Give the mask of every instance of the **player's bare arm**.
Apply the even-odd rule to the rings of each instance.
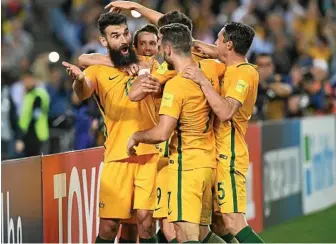
[[[198,40],[194,40],[193,42],[193,46],[197,51],[206,55],[210,58],[217,59],[218,57],[218,49],[216,45],[206,43],[202,41]]]
[[[97,65],[103,65],[111,67],[114,67],[114,65],[108,55],[104,55],[99,53],[92,53],[90,54],[82,54],[78,59],[79,64],[81,68],[86,68],[90,66]],[[120,69],[128,74],[128,75],[133,76],[137,75],[139,70],[139,68],[137,64],[133,64],[126,67]]]
[[[156,25],[157,25],[158,20],[163,16],[163,14],[152,9],[146,7],[140,4],[130,1],[114,1],[105,6],[105,9],[110,9],[110,11],[117,11],[119,12],[121,10],[134,10],[138,12],[152,23]]]
[[[168,140],[176,127],[177,123],[177,119],[167,115],[162,115],[161,114],[159,124],[154,127],[148,130],[143,131],[139,131],[133,134],[131,138],[129,140],[127,147],[127,152],[129,156],[134,156],[136,155],[136,151],[134,147],[139,145],[139,143],[152,144],[157,144]]]
[[[79,66],[82,68],[86,68],[93,65],[103,65],[111,67],[114,67],[113,62],[112,64],[111,60],[108,55],[105,55],[97,53],[93,53],[89,54],[82,54],[78,59]]]
[[[233,116],[242,104],[237,100],[230,97],[223,98],[214,88],[209,80],[205,77],[203,73],[198,67],[188,66],[183,70],[182,76],[186,78],[194,81],[200,85],[202,90],[208,101],[212,109],[221,121],[226,121],[231,120]]]
[[[130,90],[129,97],[131,101],[136,102],[140,101],[146,97],[147,95],[152,94],[155,98],[159,98],[162,94],[162,90],[160,82],[155,78],[149,74],[144,74],[146,75],[141,75],[137,77],[137,78],[133,83]]]
[[[94,85],[90,81],[86,79],[84,73],[75,65],[71,64],[67,62],[62,62],[62,65],[67,68],[66,69],[68,74],[73,80],[73,89],[75,93],[80,100],[84,100],[90,97],[92,94],[94,90]]]

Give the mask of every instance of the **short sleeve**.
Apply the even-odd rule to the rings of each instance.
[[[164,88],[160,109],[159,114],[162,115],[167,115],[172,117],[176,119],[179,119],[183,103],[183,96],[182,89],[181,89],[177,86],[178,82],[176,79],[171,79],[173,80],[168,81]]]
[[[99,67],[97,66],[91,66],[84,70],[85,79],[86,79],[88,83],[84,83],[84,95],[87,96],[91,96],[91,95],[95,90],[97,86],[97,76],[99,73]]]
[[[251,84],[252,85],[255,78],[253,74],[255,74],[256,70],[255,72],[251,72],[250,70],[241,68],[242,69],[237,69],[237,72],[235,73],[233,78],[230,78],[230,85],[226,94],[225,97],[230,97],[238,101],[242,104],[243,104],[247,96],[250,89]]]

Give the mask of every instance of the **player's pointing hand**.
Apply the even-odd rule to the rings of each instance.
[[[63,60],[62,64],[65,68],[66,66],[66,70],[69,76],[74,80],[80,80],[78,81],[84,80],[84,74],[77,66],[64,61]]]

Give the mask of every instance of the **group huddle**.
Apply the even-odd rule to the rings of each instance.
[[[263,242],[247,223],[245,218],[246,204],[246,177],[249,161],[248,150],[244,138],[248,121],[252,114],[257,95],[258,81],[258,73],[255,66],[247,62],[246,56],[254,37],[254,29],[241,23],[228,22],[219,33],[216,46],[192,39],[192,21],[180,11],[172,11],[164,15],[136,3],[127,1],[116,1],[109,4],[110,12],[102,14],[98,21],[101,44],[108,49],[108,55],[94,54],[84,54],[79,59],[79,65],[86,68],[83,73],[79,67],[65,62],[63,64],[74,81],[73,88],[79,99],[83,100],[93,96],[104,118],[106,137],[103,169],[100,180],[99,207],[100,225],[96,243],[113,243],[122,224],[122,232],[119,242],[134,242],[139,238],[139,243],[174,242],[199,242],[218,243],[222,242],[259,243]],[[136,10],[155,25],[148,24],[135,32],[133,40],[128,29],[126,16],[119,12],[123,10]],[[160,231],[156,236],[155,221],[160,221]]]

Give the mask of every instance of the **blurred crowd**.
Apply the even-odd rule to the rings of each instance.
[[[2,112],[1,131],[2,159],[36,155],[36,152],[53,153],[102,145],[104,140],[102,119],[93,99],[82,102],[73,94],[70,81],[59,61],[66,60],[76,64],[79,55],[83,53],[107,53],[98,40],[99,34],[96,28],[96,21],[109,0],[5,0],[2,1],[1,80],[1,108]],[[165,0],[145,0],[137,2],[164,13],[173,10],[181,10],[193,20],[193,38],[215,44],[217,34],[228,20],[240,21],[250,25],[256,30],[256,36],[249,53],[249,61],[257,65],[260,75],[260,82],[253,120],[273,120],[311,115],[336,113],[336,0]],[[130,15],[129,22],[130,31],[134,31],[147,23],[143,17],[135,18]],[[59,52],[61,59],[57,62],[51,63],[49,53],[55,50]],[[35,94],[40,94],[43,99],[35,99]],[[33,114],[26,114],[31,107]],[[45,44],[44,50],[39,43]]]

